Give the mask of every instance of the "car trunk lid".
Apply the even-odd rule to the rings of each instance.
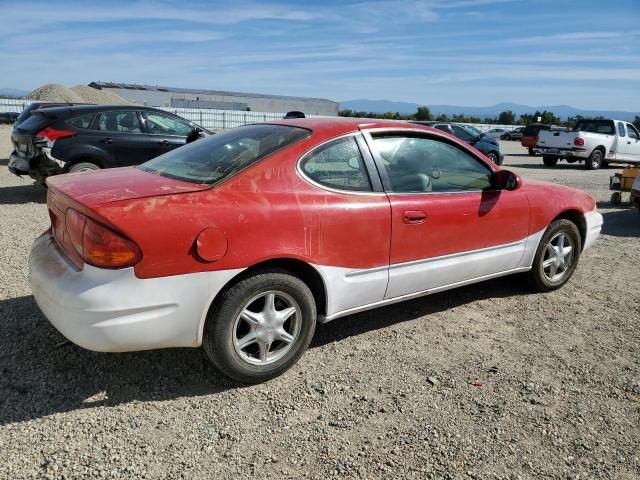
[[[55,176],[47,179],[47,185],[56,191],[60,192],[87,207],[93,206],[105,203],[148,197],[170,195],[200,191],[209,189],[211,185],[190,183],[161,176],[146,172],[134,167],[125,167],[112,169]]]

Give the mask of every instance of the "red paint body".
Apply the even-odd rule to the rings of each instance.
[[[501,170],[472,147],[438,130],[413,124],[351,119],[299,119],[277,123],[304,127],[313,131],[311,136],[260,161],[214,188],[165,178],[130,167],[95,172],[55,176],[48,179],[49,190],[48,201],[55,236],[59,244],[77,266],[83,265],[64,232],[64,213],[69,207],[92,217],[138,245],[143,258],[135,267],[135,274],[142,279],[203,271],[244,268],[266,260],[281,258],[298,259],[312,264],[362,269],[476,249],[517,241],[546,227],[552,219],[568,209],[582,213],[592,210],[596,204],[588,194],[562,186],[524,181],[518,190],[480,193],[413,195],[388,195],[383,192],[362,195],[330,191],[313,185],[301,177],[296,168],[297,160],[308,151],[326,140],[360,130],[390,128],[420,130],[449,139],[483,160],[496,171]],[[422,223],[408,224],[402,219],[405,211],[423,211],[428,215]],[[208,244],[197,245],[196,239],[206,229],[214,229]],[[226,239],[226,253],[218,255],[222,248],[222,236]],[[209,253],[198,256],[198,247]],[[205,259],[210,254],[214,261]]]

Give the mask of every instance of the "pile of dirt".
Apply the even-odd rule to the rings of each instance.
[[[86,85],[79,85],[69,89],[74,93],[80,96],[87,103],[119,105],[118,104],[124,105],[129,104],[125,99],[114,93],[108,91],[96,89]]]
[[[76,93],[70,89],[60,84],[46,84],[32,91],[28,98],[32,100],[46,102],[58,102],[81,103],[85,101]]]
[[[126,100],[114,93],[106,91],[95,89],[86,85],[79,85],[75,87],[69,88],[59,84],[46,84],[36,89],[30,94],[28,98],[35,101],[52,102],[86,103],[97,104],[129,104]]]

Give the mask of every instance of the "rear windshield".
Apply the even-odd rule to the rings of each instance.
[[[609,120],[579,120],[574,126],[572,130],[575,132],[587,132],[604,134],[609,135],[615,135],[615,130],[613,121]]]
[[[288,126],[263,124],[246,126],[233,129],[201,139],[155,158],[139,166],[142,170],[159,175],[194,183],[215,184],[251,165],[269,155],[310,135],[311,131],[301,128]]]
[[[35,109],[38,106],[34,104],[30,104],[20,113],[16,119],[16,123],[18,124],[24,121],[30,116],[30,112]]]
[[[40,114],[32,115],[23,122],[19,124],[16,128],[18,131],[23,132],[36,133],[47,125],[52,120]]]
[[[525,127],[523,131],[523,135],[530,136],[534,136],[538,135],[539,131],[542,130],[549,130],[551,126],[545,125],[541,125],[537,124],[539,125],[529,125]]]

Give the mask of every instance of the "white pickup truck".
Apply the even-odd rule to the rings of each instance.
[[[596,169],[608,163],[635,163],[640,164],[640,135],[635,127],[630,123],[621,120],[603,119],[584,119],[578,121],[570,131],[544,130],[539,132],[537,149],[543,156],[544,165],[551,167],[556,165],[559,159],[563,159],[570,163],[577,162],[584,162],[587,169]]]

